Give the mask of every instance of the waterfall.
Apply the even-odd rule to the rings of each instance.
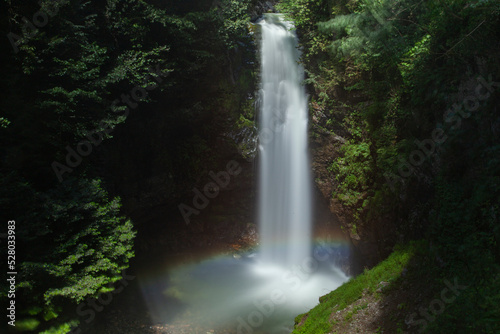
[[[303,68],[298,62],[300,54],[297,48],[298,42],[291,23],[284,20],[281,15],[267,14],[260,24],[262,29],[261,60],[261,84],[260,95],[261,105],[259,119],[259,222],[261,257],[265,263],[284,266],[289,266],[297,264],[309,256],[311,251],[311,194],[310,167],[307,146],[307,129],[308,121],[307,98],[302,82],[304,78]]]
[[[277,334],[291,333],[296,315],[306,312],[318,303],[318,297],[336,288],[349,279],[336,264],[337,256],[348,249],[348,244],[340,237],[332,238],[328,233],[313,241],[311,232],[312,218],[311,179],[307,140],[308,115],[306,91],[301,84],[304,78],[303,68],[299,64],[298,42],[291,23],[284,21],[280,15],[268,14],[259,23],[261,27],[261,63],[260,112],[258,116],[259,134],[258,158],[259,164],[258,197],[258,213],[260,241],[260,253],[256,255],[253,251],[234,254],[200,255],[187,253],[180,266],[176,263],[166,270],[158,270],[166,262],[163,258],[158,266],[148,265],[152,275],[147,275],[142,271],[138,280],[152,319],[188,326],[201,332],[217,331],[242,334],[259,333]]]

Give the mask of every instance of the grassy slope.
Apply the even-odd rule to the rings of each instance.
[[[418,241],[405,246],[398,246],[388,258],[370,270],[347,282],[335,290],[320,298],[320,303],[308,312],[296,317],[294,334],[349,333],[469,333],[500,333],[500,274],[492,275],[472,284],[472,280],[476,273],[467,274],[441,262],[432,249],[427,241]]]
[[[412,258],[423,243],[413,243],[409,245],[396,248],[394,252],[384,261],[370,270],[367,270],[362,274],[355,278],[350,280],[337,289],[320,298],[320,303],[306,314],[299,315],[296,319],[296,327],[293,334],[312,333],[330,333],[339,325],[338,321],[332,320],[332,315],[347,308],[364,296],[369,295],[378,299],[397,285],[402,274]],[[365,305],[356,308],[346,313],[344,319],[346,321],[350,321],[354,312],[364,308]]]

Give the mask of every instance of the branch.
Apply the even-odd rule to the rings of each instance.
[[[483,20],[480,24],[465,36],[458,42],[454,45],[447,51],[444,54],[437,58],[438,59],[444,56],[445,56],[459,44],[462,42],[478,29],[486,20]]]

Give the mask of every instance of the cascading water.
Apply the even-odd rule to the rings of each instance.
[[[291,333],[295,316],[317,305],[318,297],[336,288],[348,279],[335,263],[335,257],[348,246],[340,239],[316,244],[313,251],[311,232],[311,191],[307,144],[307,99],[301,83],[304,73],[298,62],[297,38],[291,30],[292,24],[285,22],[279,15],[269,14],[259,23],[262,29],[261,59],[262,65],[259,153],[260,164],[259,187],[260,257],[257,253],[227,254],[193,261],[158,272],[154,268],[150,275],[141,271],[140,286],[152,319],[184,328],[188,328],[193,332],[228,332],[242,334],[258,333],[273,334]]]
[[[262,33],[261,60],[262,65],[260,125],[259,140],[260,167],[259,184],[259,219],[261,256],[265,263],[289,267],[302,261],[310,255],[311,223],[311,199],[309,166],[307,148],[307,125],[308,121],[307,100],[304,88],[301,83],[304,78],[303,70],[298,61],[297,37],[291,30],[294,25],[283,20],[280,15],[269,14],[261,21]]]

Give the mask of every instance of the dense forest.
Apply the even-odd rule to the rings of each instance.
[[[318,120],[312,130],[312,136],[327,132],[342,138],[337,158],[327,167],[334,184],[332,196],[348,217],[346,225],[352,235],[361,237],[372,234],[379,244],[378,251],[385,253],[384,247],[413,240],[424,240],[425,244],[417,280],[426,281],[421,290],[433,290],[437,296],[444,286],[443,279],[456,279],[471,287],[461,294],[447,312],[431,323],[436,314],[423,318],[429,321],[428,331],[435,333],[494,333],[500,330],[499,285],[500,254],[499,195],[500,119],[498,114],[500,5],[497,1],[317,1],[284,1],[278,5],[281,11],[289,13],[297,25],[311,92],[310,113]],[[421,321],[412,329],[421,329]]]
[[[140,223],[130,221],[129,214],[139,207],[148,208],[186,192],[205,168],[212,168],[216,157],[232,151],[217,143],[218,136],[236,123],[235,118],[253,91],[252,70],[255,51],[246,27],[250,19],[249,1],[145,1],[10,1],[1,1],[3,45],[2,59],[1,168],[1,192],[2,220],[16,220],[17,305],[17,329],[49,333],[66,333],[75,323],[75,308],[83,301],[115,286],[134,254],[134,238]],[[162,198],[152,199],[143,195],[147,190],[137,184],[149,182],[153,175],[161,186]],[[7,281],[2,281],[2,296],[6,297]],[[130,205],[122,209],[120,195]],[[2,239],[2,254],[8,248]],[[136,187],[127,192],[124,185]]]
[[[254,160],[258,120],[255,116],[259,75],[258,26],[254,24],[265,11],[279,11],[295,23],[309,98],[311,156],[315,185],[355,246],[359,267],[371,268],[407,244],[415,260],[403,269],[426,292],[419,302],[429,304],[451,280],[468,286],[444,312],[427,318],[425,330],[432,333],[498,333],[500,329],[500,73],[500,3],[496,0],[288,0],[269,2],[251,0],[85,0],[0,1],[1,29],[3,37],[0,121],[0,180],[2,272],[15,271],[16,332],[63,333],[86,331],[75,309],[103,292],[119,291],[127,282],[127,268],[155,232],[148,215],[160,206],[176,217],[168,228],[170,248],[188,247],[175,240],[194,240],[192,234],[200,210],[177,205],[192,198],[192,188],[203,183],[210,171],[221,171],[229,160],[251,168]],[[310,316],[297,322],[297,333],[330,333],[331,322]],[[0,297],[8,308],[10,282],[2,278]],[[422,328],[416,323],[396,331],[416,332]],[[247,220],[223,228],[240,232]],[[6,257],[14,239],[16,259]],[[243,167],[247,179],[254,176]]]

